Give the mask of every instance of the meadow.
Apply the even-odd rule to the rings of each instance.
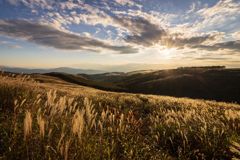
[[[184,160],[189,159],[222,159],[224,160],[240,158],[240,105],[235,103],[230,103],[184,98],[177,98],[166,96],[108,92],[65,82],[55,78],[55,83],[40,83],[28,75],[18,74],[6,74],[2,71],[0,76],[0,159],[109,159],[113,160],[122,159],[167,159],[171,160],[176,159]]]

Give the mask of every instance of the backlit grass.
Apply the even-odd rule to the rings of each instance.
[[[44,87],[30,78],[22,75],[17,76],[13,75],[4,76],[0,75],[0,103],[1,107],[0,118],[0,157],[3,159],[231,159],[235,157],[240,157],[239,132],[240,134],[240,106],[232,103],[220,103],[211,101],[195,100],[183,98],[137,94],[106,92],[74,92],[71,90],[62,90],[57,88],[49,89]]]

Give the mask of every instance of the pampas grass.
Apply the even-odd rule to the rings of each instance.
[[[39,126],[40,130],[40,136],[44,137],[45,132],[44,127],[45,124],[44,119],[43,121],[41,114],[40,116],[41,108],[39,108],[37,115],[37,122]]]
[[[26,115],[24,121],[24,139],[26,142],[26,138],[32,131],[32,122],[31,113],[28,111],[26,111]]]
[[[20,159],[32,158],[33,159],[175,159],[223,159],[240,158],[240,153],[239,137],[240,131],[240,108],[239,104],[208,101],[149,95],[139,95],[123,93],[97,92],[82,93],[52,88],[45,89],[42,85],[33,81],[28,77],[10,76],[0,76],[0,97],[7,98],[1,101],[2,106],[0,114],[1,122],[1,131],[0,129],[1,141],[0,153],[4,159],[13,159],[17,157]],[[10,105],[14,109],[8,109]]]

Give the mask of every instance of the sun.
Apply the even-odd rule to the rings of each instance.
[[[169,57],[171,54],[173,50],[172,49],[165,46],[163,46],[157,45],[156,47],[158,51],[158,54],[164,56],[165,57]]]
[[[170,50],[166,49],[162,51],[165,55],[168,55],[172,52]]]

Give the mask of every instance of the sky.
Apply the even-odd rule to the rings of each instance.
[[[97,0],[0,0],[0,65],[5,66],[32,68],[48,68],[67,67],[83,69],[94,69],[108,71],[128,71],[154,69],[169,69],[184,66],[196,66],[223,65],[229,68],[240,68],[240,0],[200,0]]]

